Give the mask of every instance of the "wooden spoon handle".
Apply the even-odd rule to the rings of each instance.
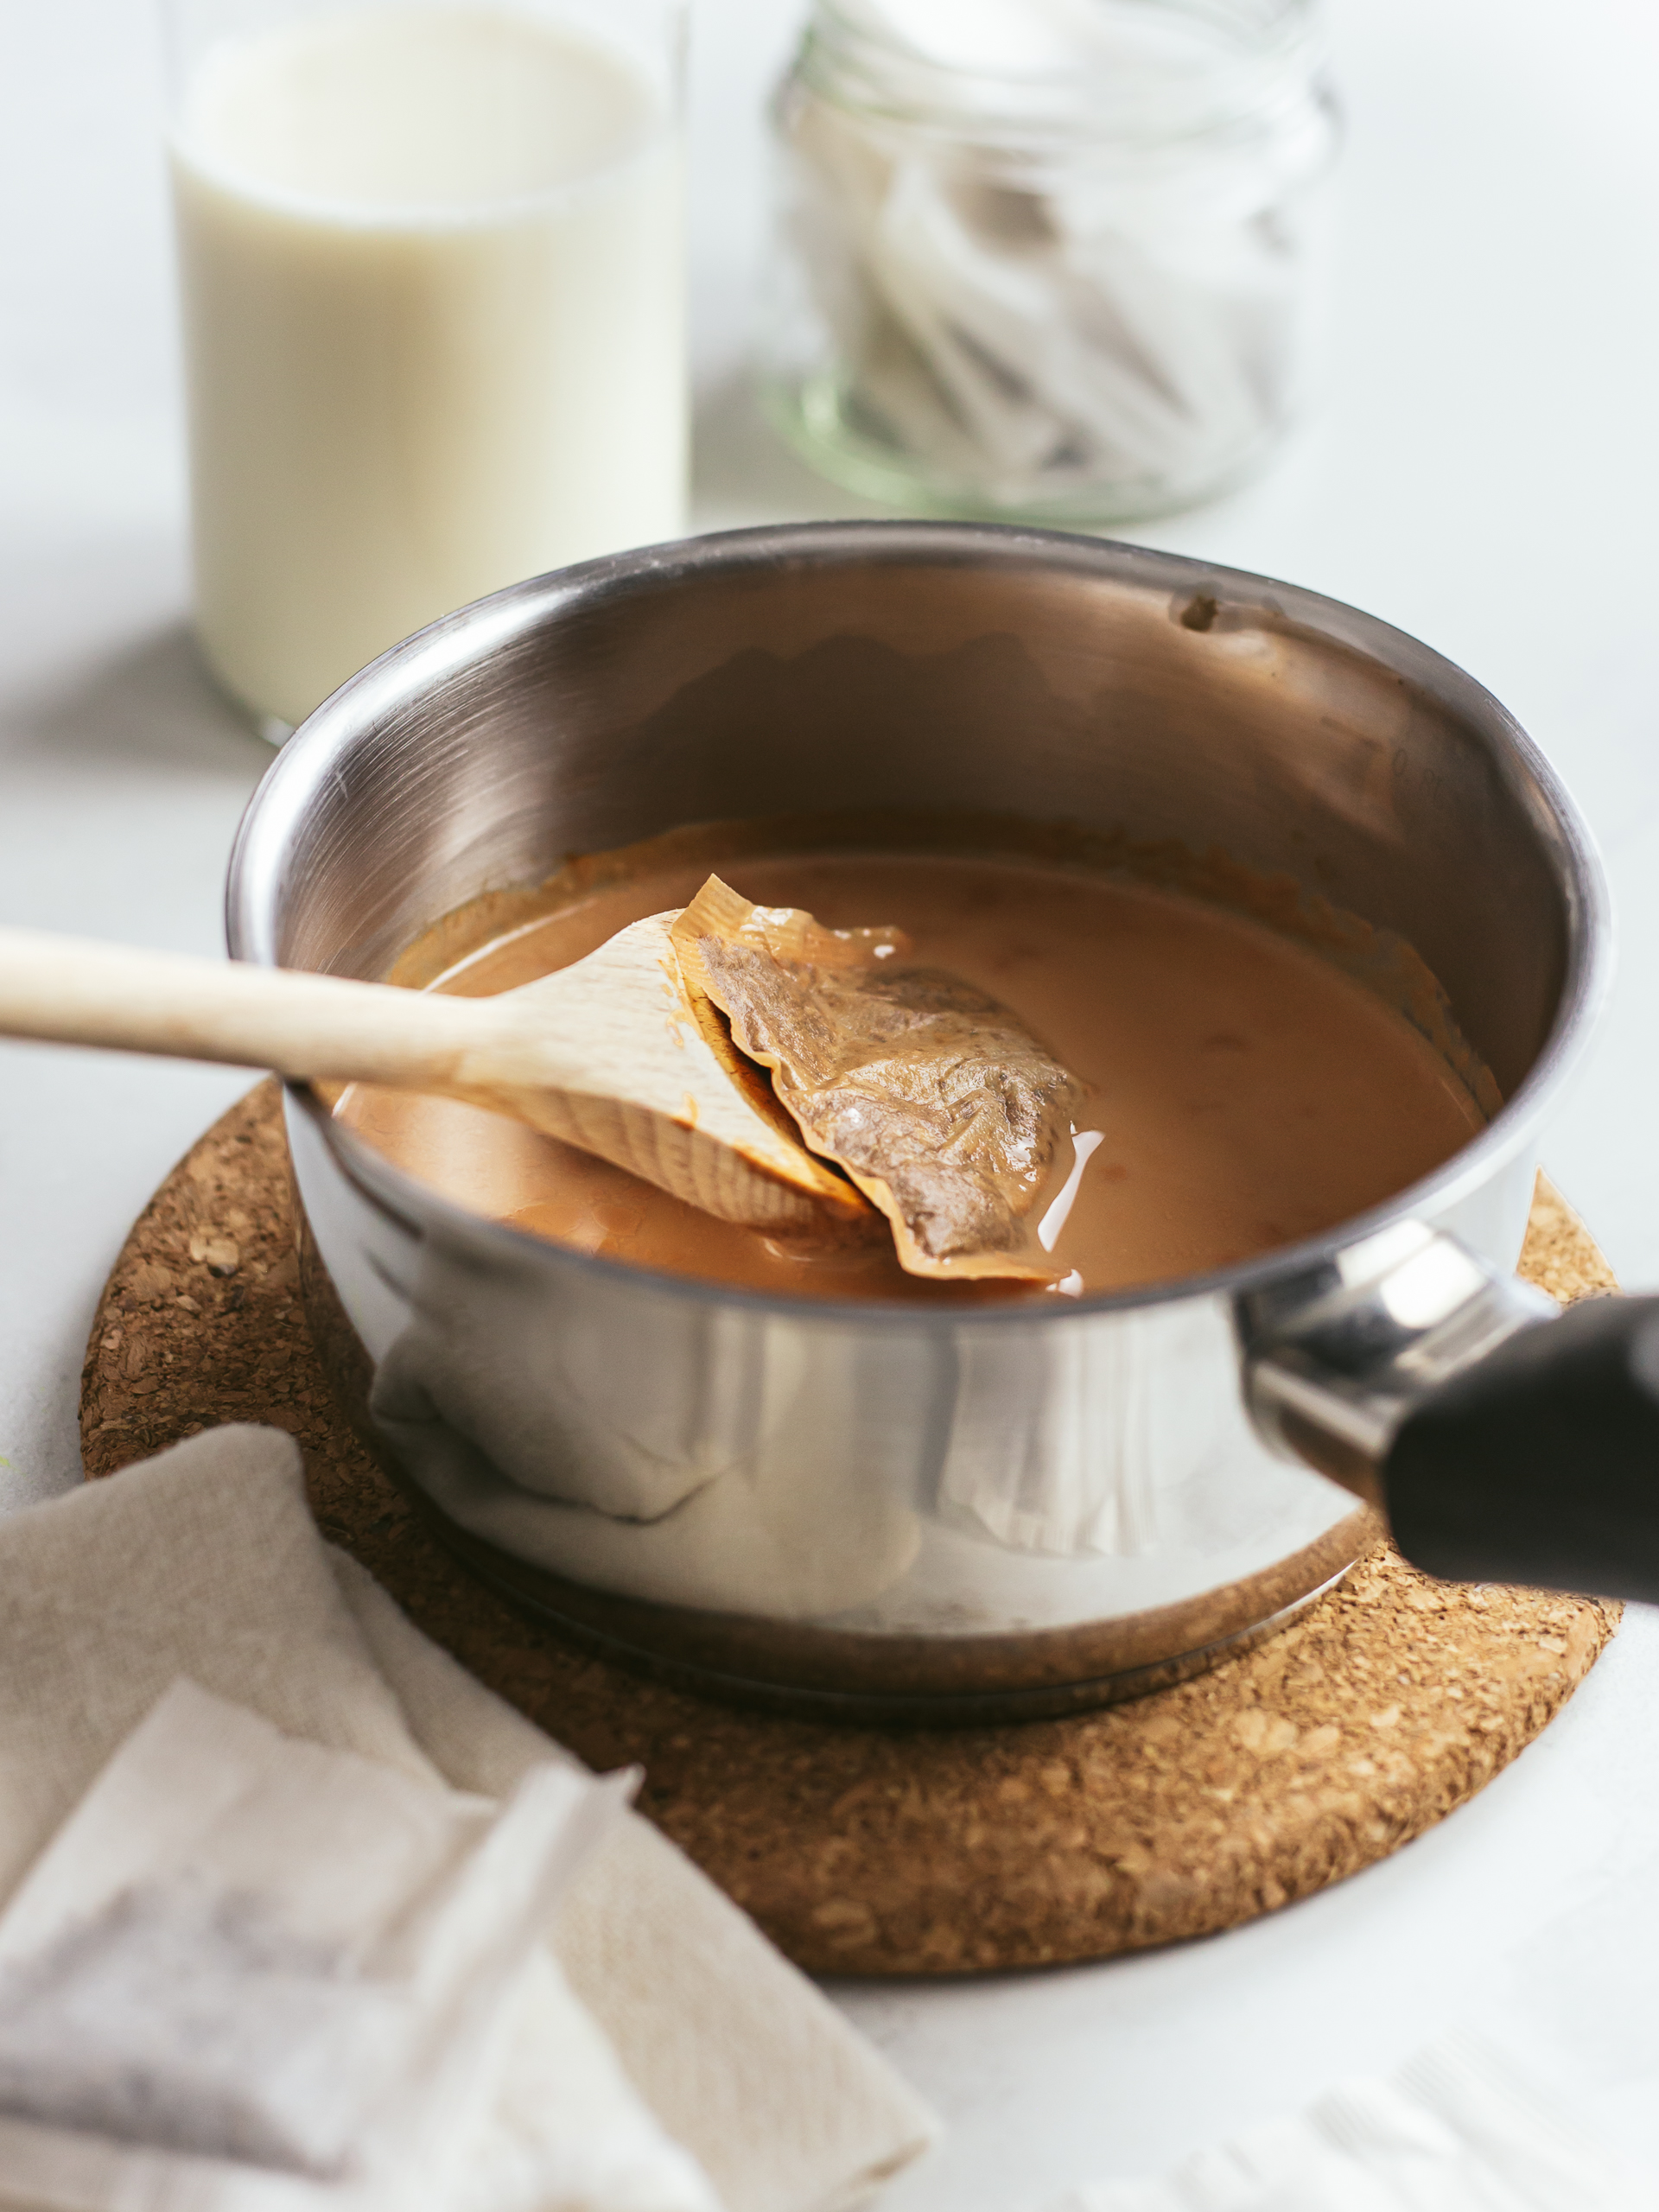
[[[24,930],[0,929],[0,1033],[268,1069],[295,1077],[379,1082],[403,1089],[454,1090],[456,1065],[478,1044],[490,1020],[480,1002],[311,974],[147,950]]]
[[[512,1004],[522,993],[476,1000],[146,950],[22,930],[0,929],[0,1034],[267,1068],[293,1078],[366,1082],[459,1098],[524,1119],[531,1126],[609,1160],[707,1211],[777,1233],[802,1233],[823,1227],[822,1201],[752,1162],[721,1138],[700,1129],[677,1096],[666,1110],[614,1090],[630,1071],[588,1067],[549,1015],[558,1001],[549,995],[528,1039]]]

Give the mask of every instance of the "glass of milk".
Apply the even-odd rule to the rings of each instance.
[[[212,670],[276,741],[366,660],[442,613],[531,574],[684,531],[688,429],[682,193],[683,0],[169,0],[174,92],[170,145],[188,379],[198,628]]]

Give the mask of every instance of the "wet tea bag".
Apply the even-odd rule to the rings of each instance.
[[[688,987],[704,995],[729,1019],[734,1042],[772,1071],[773,1088],[812,1150],[838,1164],[890,1222],[901,1264],[912,1274],[950,1279],[1010,1275],[1051,1282],[1062,1275],[1037,1236],[1042,1200],[1071,1168],[1072,1116],[1085,1089],[998,1001],[957,976],[907,963],[911,941],[897,928],[827,929],[802,910],[757,907],[712,875],[670,930]]]

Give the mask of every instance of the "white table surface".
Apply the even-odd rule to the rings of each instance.
[[[1620,918],[1623,963],[1611,1011],[1588,1073],[1548,1138],[1546,1160],[1631,1287],[1659,1284],[1659,1176],[1649,1130],[1659,1086],[1659,714],[1651,678],[1659,604],[1659,8],[1637,0],[1338,0],[1334,22],[1350,122],[1345,261],[1332,397],[1324,415],[1262,486],[1143,537],[1320,588],[1400,623],[1469,667],[1517,712],[1573,786],[1604,847]],[[269,756],[205,684],[191,652],[155,28],[140,0],[7,0],[0,98],[0,918],[207,952],[219,949],[221,875],[236,819]],[[1637,1613],[1562,1719],[1478,1801],[1395,1859],[1329,1893],[1224,1937],[1101,1967],[951,1986],[842,1987],[836,1996],[944,2112],[946,2147],[890,2191],[890,2212],[1026,2212],[1077,2181],[1145,2171],[1309,2098],[1342,2074],[1392,2065],[1456,2009],[1493,1961],[1566,1903],[1659,1844],[1659,1620]],[[236,1073],[0,1046],[0,1502],[38,1500],[76,1481],[75,1383],[98,1289],[133,1217],[175,1158],[245,1084]],[[742,373],[764,189],[759,103],[799,19],[798,0],[696,0],[694,239],[699,396],[698,526],[862,511],[779,453],[755,420]]]

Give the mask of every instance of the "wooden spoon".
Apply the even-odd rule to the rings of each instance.
[[[668,931],[671,912],[632,924],[584,959],[518,988],[480,999],[420,992],[297,971],[199,959],[21,930],[0,930],[0,1034],[269,1068],[291,1078],[365,1082],[452,1097],[508,1116],[623,1167],[712,1215],[779,1234],[810,1234],[872,1217],[861,1195],[805,1148],[763,1077],[734,1050],[714,1007],[685,988]]]

